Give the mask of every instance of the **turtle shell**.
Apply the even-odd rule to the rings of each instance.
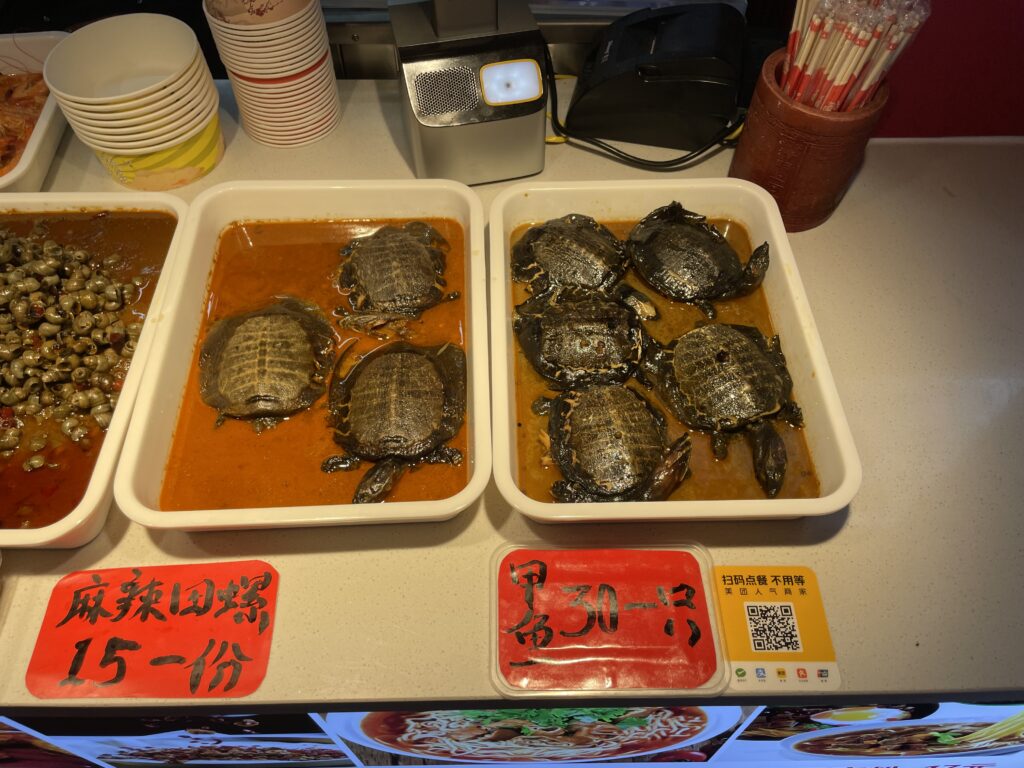
[[[759,247],[745,266],[726,238],[701,215],[684,209],[679,203],[674,202],[650,213],[635,226],[628,237],[626,245],[632,264],[641,278],[661,294],[674,300],[695,304],[710,317],[716,316],[710,300],[733,297],[751,291],[761,283],[768,266],[768,244]]]
[[[611,500],[622,500],[639,497],[662,459],[666,446],[665,418],[640,394],[628,387],[613,384],[592,386],[564,393],[555,399],[551,407],[548,430],[551,441],[551,453],[566,479],[595,497]]]
[[[446,255],[450,245],[434,228],[423,222],[413,221],[400,227],[386,226],[367,236],[356,238],[341,250],[340,288],[351,291],[349,298],[353,310],[392,313],[414,317],[444,299]]]
[[[634,310],[615,298],[594,291],[568,291],[535,295],[516,308],[513,327],[525,355],[537,372],[556,388],[576,387],[588,383],[608,383],[625,381],[633,373],[640,361],[643,348],[643,335],[640,320]]]
[[[215,323],[203,341],[199,357],[201,397],[206,404],[218,410],[220,416],[258,420],[253,424],[257,431],[273,424],[275,420],[309,407],[325,390],[325,373],[332,364],[335,339],[329,323],[318,307],[287,297],[258,310],[225,318]]]
[[[716,432],[734,430],[778,412],[788,400],[792,387],[792,382],[779,352],[773,350],[760,332],[754,327],[722,324],[709,324],[695,329],[678,338],[671,347],[671,370],[675,385],[689,406],[679,416],[692,427]]]
[[[586,288],[596,290],[607,290],[622,277],[628,265],[625,248],[622,242],[605,227],[590,217],[573,213],[530,228],[512,247],[511,272],[513,281],[529,283],[534,293],[540,293],[553,286]]]
[[[368,354],[345,375],[334,374],[329,397],[330,420],[336,442],[356,457],[372,460],[394,457],[409,460],[421,458],[455,435],[464,421],[466,402],[466,380],[465,353],[455,345],[447,344],[441,347],[425,348],[397,341],[379,348]]]

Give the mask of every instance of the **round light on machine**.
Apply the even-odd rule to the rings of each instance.
[[[486,103],[493,106],[522,103],[532,101],[542,97],[543,87],[540,68],[538,62],[532,59],[497,62],[485,65],[480,70],[483,96]]]

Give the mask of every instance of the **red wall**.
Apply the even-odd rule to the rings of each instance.
[[[875,136],[939,136],[1024,135],[1024,0],[932,0],[932,12],[916,38],[896,63],[890,74],[890,101],[876,131]]]

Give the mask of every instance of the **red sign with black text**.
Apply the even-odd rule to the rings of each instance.
[[[257,690],[265,675],[270,652],[279,573],[265,561],[252,561],[109,569],[75,572],[61,579],[53,589],[26,675],[26,688],[38,698],[111,698],[130,697],[185,698],[245,697]]]
[[[510,687],[526,690],[603,690],[626,689],[692,690],[708,683],[719,669],[716,642],[700,563],[691,552],[674,550],[626,550],[620,549],[542,550],[518,549],[505,556],[498,565],[498,615],[497,662],[501,676]]]

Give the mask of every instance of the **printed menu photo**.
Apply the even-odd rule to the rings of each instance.
[[[597,761],[620,763],[706,762],[711,758],[745,718],[742,707],[645,706],[641,707],[480,709],[416,711],[337,712],[312,715],[329,734],[353,753],[354,757],[365,766],[432,765],[467,763],[586,763]]]
[[[96,764],[69,753],[46,740],[23,730],[12,721],[0,717],[0,766],[17,766],[21,768],[91,768]]]
[[[864,704],[841,706],[800,706],[766,707],[718,754],[718,761],[729,764],[775,765],[795,762],[806,767],[810,761],[823,767],[874,766],[920,768],[992,768],[1024,765],[1024,704],[978,704],[942,703],[938,704]]]
[[[178,716],[130,717],[20,718],[19,722],[35,732],[46,735],[62,748],[112,768],[214,768],[220,766],[251,766],[258,768],[349,768],[354,762],[304,714],[249,714],[215,715],[190,714]]]

